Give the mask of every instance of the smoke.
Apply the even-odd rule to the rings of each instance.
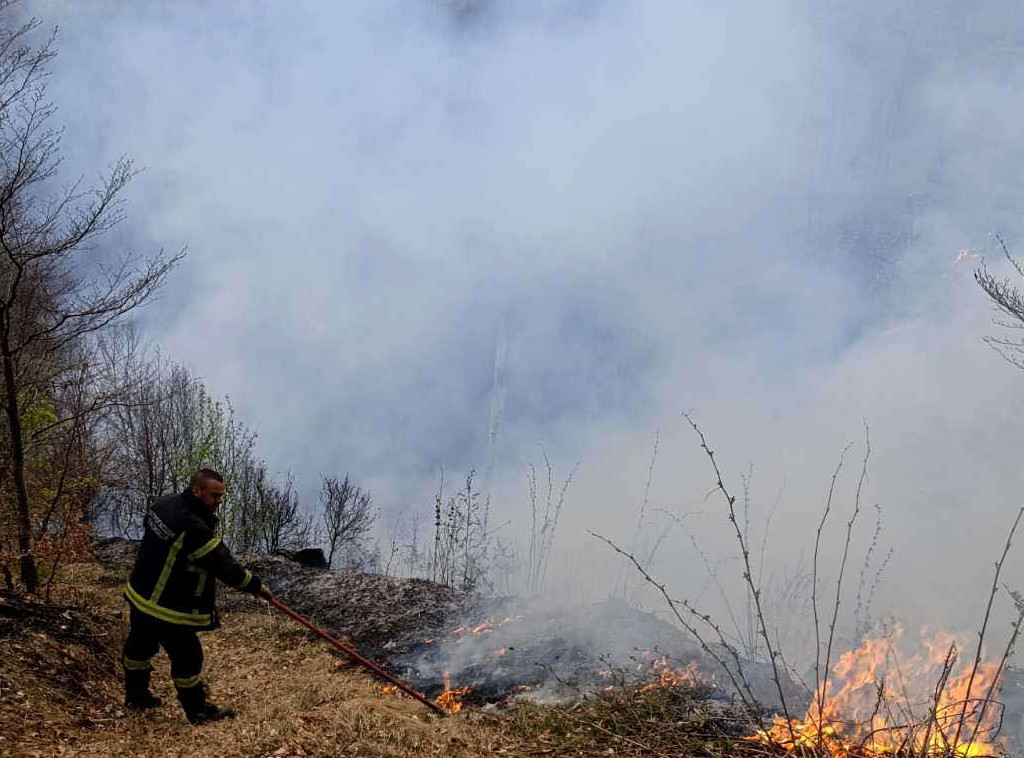
[[[779,490],[766,556],[775,567],[805,565],[831,474],[845,445],[853,441],[826,545],[833,579],[869,425],[873,451],[849,571],[856,576],[869,540],[875,502],[884,508],[883,544],[896,550],[877,609],[968,623],[1011,519],[1022,482],[1017,445],[1019,375],[980,341],[999,329],[959,250],[994,258],[993,232],[1019,249],[1022,162],[1017,123],[1024,24],[1009,1],[977,8],[957,3],[797,3],[554,2],[152,3],[37,1],[24,7],[62,30],[52,93],[60,107],[69,175],[91,174],[124,152],[147,168],[131,187],[130,224],[116,241],[146,250],[188,244],[191,256],[143,320],[155,340],[232,400],[261,433],[261,449],[274,466],[291,469],[310,498],[319,472],[352,473],[390,510],[428,509],[437,472],[488,468],[492,502],[513,531],[527,518],[521,466],[546,451],[562,475],[580,461],[560,528],[552,585],[598,597],[616,581],[613,557],[584,532],[591,527],[629,545],[657,430],[661,439],[649,497],[653,507],[694,515],[694,534],[725,575],[740,576],[720,500],[705,497],[715,481],[680,411],[692,411],[710,437],[735,495],[751,463],[751,532],[757,544]],[[704,598],[713,595],[703,562],[669,518],[644,529],[645,540],[668,528],[654,566]]]

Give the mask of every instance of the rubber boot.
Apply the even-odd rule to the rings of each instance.
[[[205,686],[201,683],[192,687],[186,688],[179,688],[177,692],[179,700],[190,723],[197,725],[229,718],[234,718],[236,714],[233,710],[215,705],[206,700]]]
[[[125,670],[125,709],[141,711],[161,706],[163,701],[151,693],[149,689],[151,670]]]

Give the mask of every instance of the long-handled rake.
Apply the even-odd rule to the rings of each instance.
[[[398,688],[403,692],[419,701],[439,715],[444,716],[448,715],[445,710],[421,693],[413,689],[405,683],[391,675],[379,666],[361,655],[279,601],[275,598],[266,598],[271,605],[300,624],[306,627],[357,663]]]

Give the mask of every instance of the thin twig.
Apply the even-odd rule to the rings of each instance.
[[[835,598],[832,617],[830,624],[824,666],[824,677],[822,691],[827,687],[831,658],[839,609],[841,602],[841,590],[852,537],[852,530],[860,511],[860,504],[862,487],[867,475],[867,466],[871,451],[868,425],[865,422],[865,453],[855,495],[854,509],[847,524],[846,537],[837,580]],[[820,697],[824,697],[823,691]]]
[[[749,714],[756,720],[759,726],[763,728],[763,723],[751,689],[743,674],[741,666],[735,676],[721,657],[714,651],[694,625],[685,620],[679,611],[677,601],[670,596],[664,584],[655,580],[633,555],[619,547],[611,540],[591,530],[587,530],[589,534],[607,544],[611,549],[631,562],[647,582],[659,590],[678,621],[697,641],[701,647],[726,673]],[[699,613],[689,603],[684,601],[686,608],[690,614],[696,616],[716,630],[718,630],[709,615]],[[719,631],[720,639],[723,645],[734,657],[739,668],[739,660],[734,648],[726,642]]]
[[[941,725],[938,721],[938,714],[941,697],[957,657],[957,650],[954,642],[948,649],[940,676],[936,684],[934,691],[931,711],[928,718],[924,737],[921,748],[921,758],[926,758],[930,741],[933,726],[940,731],[942,731]]]
[[[952,743],[956,746],[963,728],[967,710],[967,703],[970,699],[971,692],[976,675],[981,662],[983,644],[988,625],[995,596],[997,592],[1000,574],[1004,562],[1011,547],[1012,539],[1024,513],[1024,506],[1021,506],[1009,531],[1004,549],[999,559],[995,564],[995,573],[981,628],[978,633],[978,641],[974,660],[968,680],[966,691],[964,697],[964,704]]]
[[[754,584],[748,546],[738,522],[735,507],[735,497],[729,493],[724,484],[714,453],[709,447],[702,431],[687,412],[683,415],[699,437],[701,446],[712,464],[717,482],[717,489],[724,495],[728,508],[728,519],[732,526],[740,546],[744,565],[743,577],[752,593],[761,633],[773,672],[773,677],[780,699],[780,704],[792,737],[792,721],[786,701],[778,666],[778,657],[768,631],[761,602],[761,589]]]
[[[852,446],[852,442],[845,447],[841,453],[839,461],[832,475],[827,497],[823,512],[817,528],[812,561],[812,585],[811,589],[812,611],[814,622],[816,656],[815,661],[815,691],[818,702],[817,711],[820,719],[824,709],[824,690],[821,674],[821,653],[820,624],[817,598],[818,576],[818,559],[822,534],[831,510],[834,494],[837,479],[845,463],[845,456]],[[818,730],[820,734],[822,724],[818,723]]]
[[[977,734],[983,723],[986,710],[999,683],[1007,662],[1012,655],[1021,630],[1021,626],[1024,621],[1024,598],[1019,593],[1003,586],[1014,601],[1018,615],[1015,621],[1011,623],[1012,632],[982,703],[981,710],[977,719],[966,749],[965,754],[968,754]]]

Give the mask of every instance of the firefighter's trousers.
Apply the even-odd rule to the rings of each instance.
[[[126,674],[135,671],[148,672],[152,669],[150,660],[162,646],[170,659],[172,679],[179,692],[199,686],[203,663],[203,650],[196,631],[190,628],[157,620],[131,606],[130,611],[130,630],[123,649],[123,662]]]

